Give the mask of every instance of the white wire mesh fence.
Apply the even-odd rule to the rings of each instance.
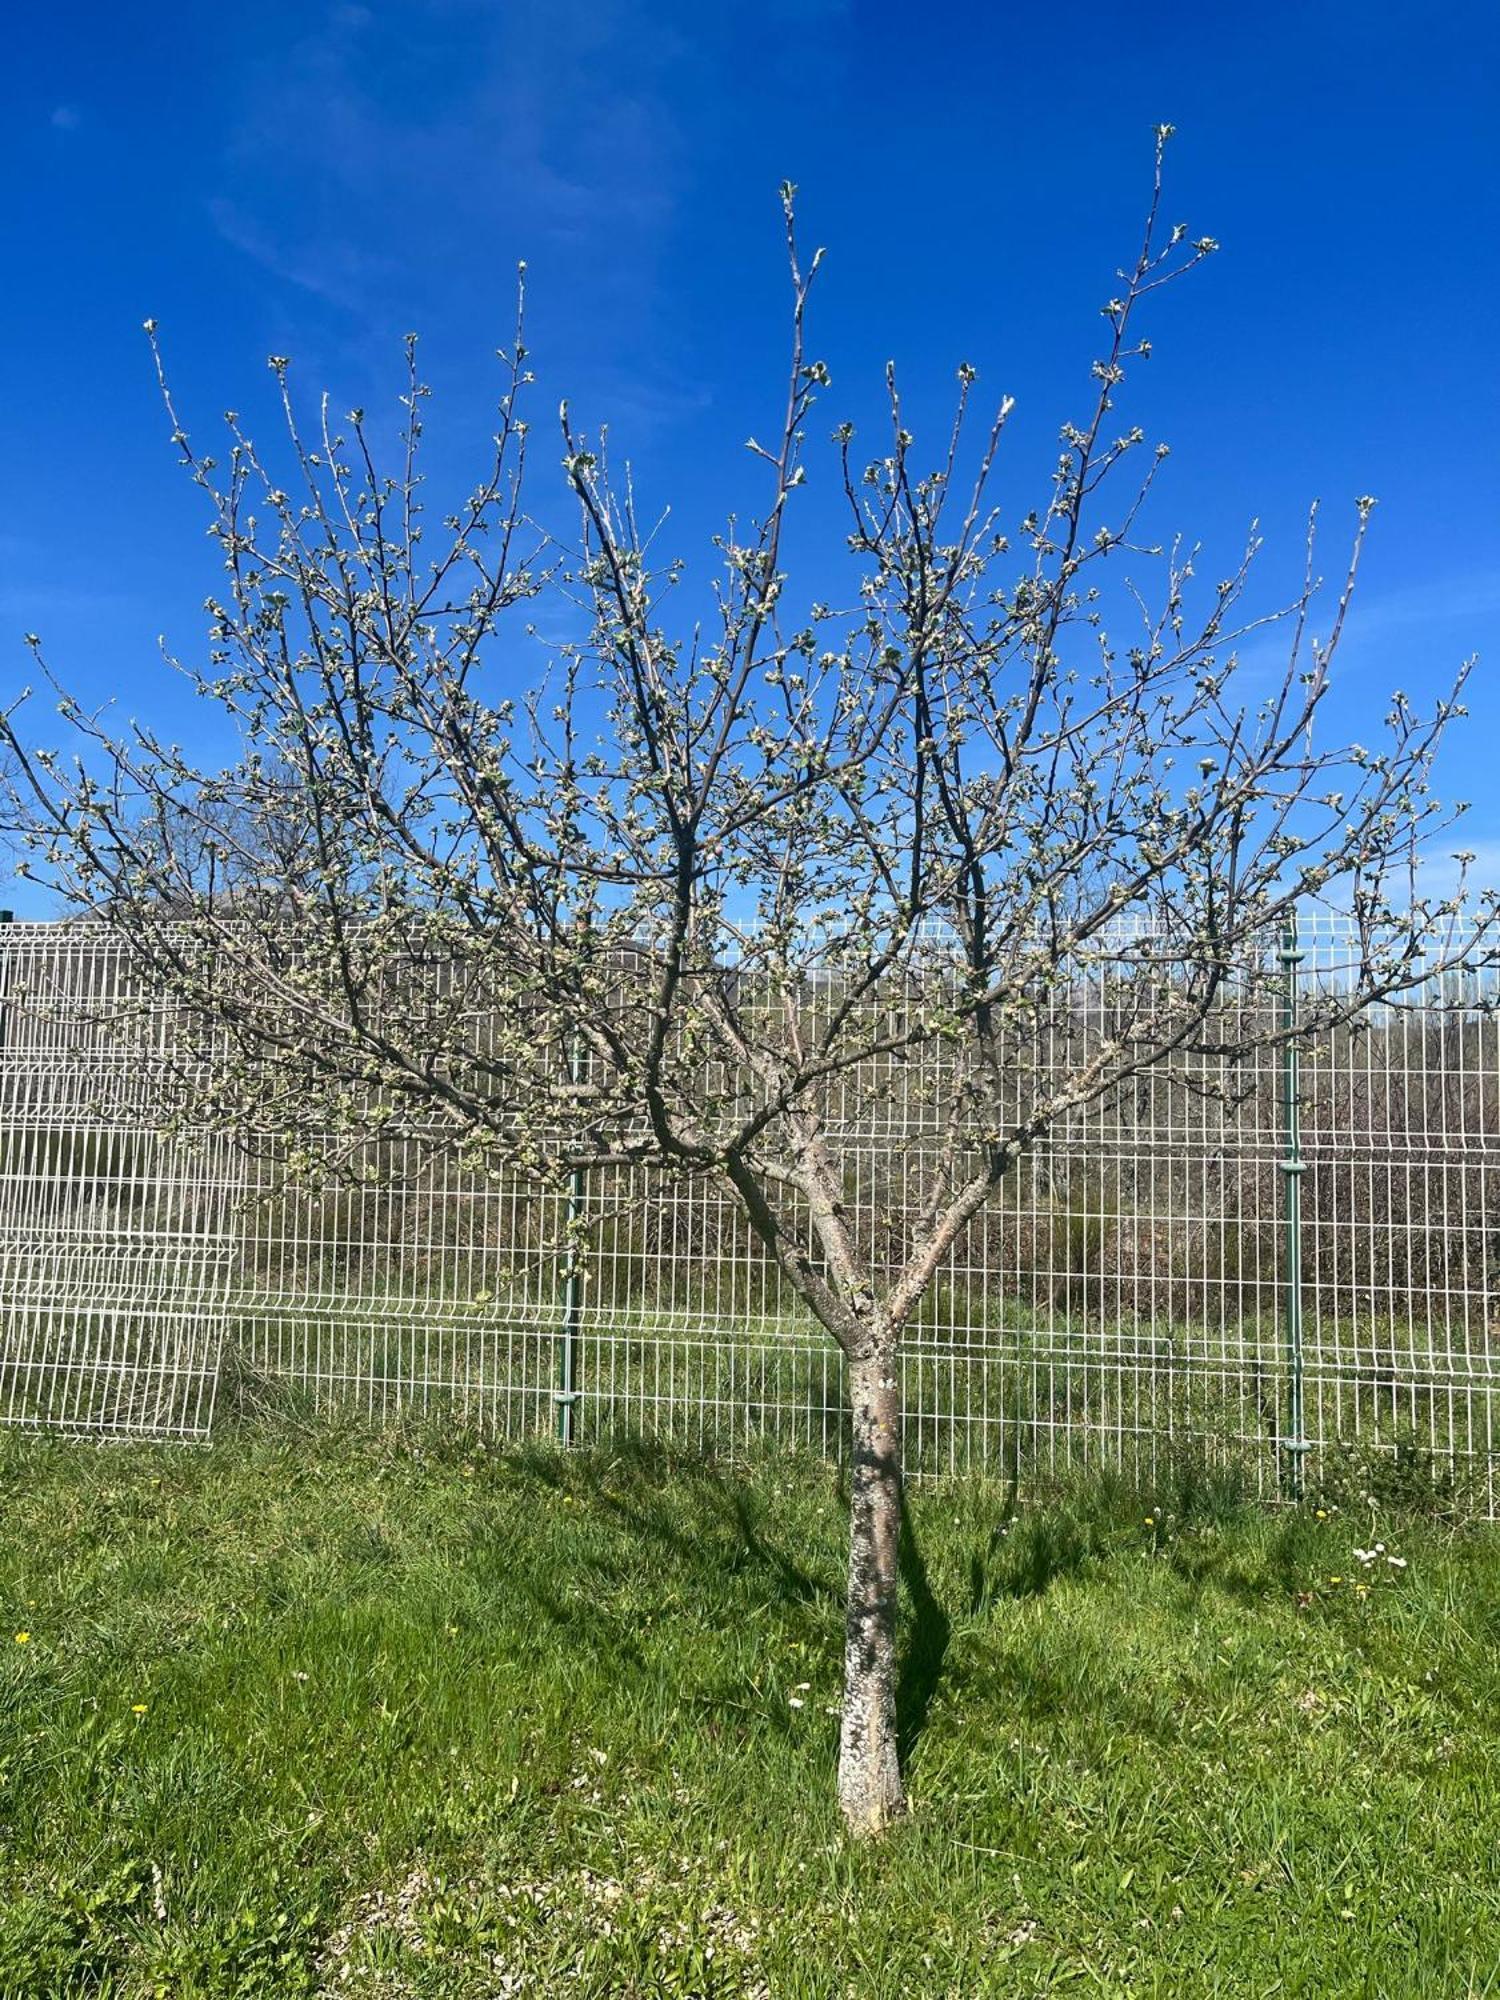
[[[177,1002],[144,988],[122,943],[99,926],[11,925],[0,928],[0,1420],[135,1434],[206,1435],[221,1372],[376,1414],[450,1409],[512,1437],[564,1427],[580,1441],[628,1428],[716,1446],[767,1434],[836,1453],[846,1415],[839,1357],[779,1279],[743,1217],[706,1182],[640,1166],[594,1171],[574,1193],[466,1170],[453,1150],[412,1135],[381,1142],[376,1175],[349,1187],[294,1185],[271,1147],[193,1129],[161,1137],[162,1079],[192,1059],[192,1030]],[[1500,1298],[1500,1035],[1496,968],[1477,963],[1304,1046],[1291,1119],[1282,1050],[1149,1072],[1106,1101],[1077,1109],[1017,1165],[929,1291],[907,1342],[907,1454],[913,1467],[1044,1471],[1081,1460],[1150,1472],[1170,1453],[1234,1459],[1265,1492],[1285,1484],[1291,1448],[1306,1442],[1312,1463],[1345,1440],[1429,1453],[1461,1474],[1472,1506],[1494,1513]],[[944,1099],[939,1055],[903,1075],[850,1080],[833,1109],[851,1207],[876,1261],[923,1190],[924,1152]],[[1303,922],[1305,985],[1339,979],[1351,945],[1340,921]],[[1100,1023],[1075,997],[1027,1059],[1057,1065]],[[1275,979],[1259,982],[1245,1005],[1280,1005]],[[569,1199],[585,1246],[570,1272]]]
[[[222,1134],[168,1139],[152,1125],[167,1052],[181,1036],[180,1009],[142,987],[126,956],[103,932],[67,934],[55,927],[7,924],[0,929],[0,1420],[141,1435],[204,1435],[211,1422],[238,1248],[234,1205],[239,1181],[233,1149]]]

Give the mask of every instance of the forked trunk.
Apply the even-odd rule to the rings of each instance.
[[[851,1362],[852,1444],[851,1509],[844,1696],[838,1781],[840,1806],[852,1834],[875,1835],[905,1808],[899,1763],[896,1707],[896,1627],[901,1501],[901,1397],[898,1359],[892,1342],[872,1356]]]

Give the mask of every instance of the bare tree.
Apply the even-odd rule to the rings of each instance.
[[[767,502],[717,539],[717,580],[698,620],[674,616],[685,574],[657,560],[631,494],[562,409],[563,466],[581,521],[572,547],[538,531],[522,507],[529,373],[519,317],[489,463],[472,491],[431,535],[419,466],[426,391],[409,344],[402,450],[382,472],[361,411],[343,429],[300,421],[278,357],[291,472],[285,485],[233,414],[224,466],[194,450],[163,384],[177,448],[210,505],[227,578],[193,685],[233,717],[249,747],[227,770],[206,773],[149,729],[118,732],[67,704],[82,744],[67,764],[29,746],[18,706],[3,721],[37,869],[122,928],[143,961],[215,1022],[224,1053],[196,1080],[196,1106],[356,1162],[373,1131],[437,1131],[495,1169],[553,1180],[595,1163],[645,1160],[731,1189],[787,1285],[845,1356],[852,1418],[851,1521],[839,1798],[851,1829],[875,1831],[903,1808],[895,1709],[903,1334],[954,1247],[1018,1158],[1063,1118],[1160,1064],[1239,1060],[1283,1032],[1274,1011],[1245,1005],[1243,979],[1298,896],[1331,898],[1352,913],[1359,947],[1347,981],[1312,997],[1304,1032],[1417,983],[1494,921],[1488,904],[1460,926],[1460,895],[1421,899],[1415,857],[1454,817],[1428,791],[1433,756],[1463,684],[1425,716],[1396,694],[1379,749],[1322,746],[1317,733],[1371,503],[1359,501],[1353,557],[1317,640],[1313,564],[1292,604],[1256,615],[1246,607],[1255,538],[1222,582],[1200,584],[1194,550],[1145,538],[1145,508],[1165,453],[1117,415],[1148,300],[1216,248],[1160,220],[1162,127],[1144,238],[1107,304],[1085,419],[1065,426],[1049,492],[1007,530],[992,495],[1010,399],[972,436],[973,369],[961,367],[952,429],[923,471],[889,370],[889,431],[867,464],[843,424],[830,463],[847,503],[847,606],[795,600],[782,541],[808,471],[807,427],[829,372],[804,343],[819,257],[804,262],[783,189],[793,302],[786,399],[771,443],[751,442]],[[883,1102],[925,1129],[896,1224],[852,1200],[852,1148]],[[545,592],[564,630],[542,673],[520,673],[530,605]],[[1236,671],[1239,642],[1280,619],[1286,653],[1271,682]],[[1072,1020],[1064,1063],[1035,1057],[1060,1017]]]

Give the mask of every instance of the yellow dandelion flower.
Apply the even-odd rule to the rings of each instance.
[[[1316,1518],[1320,1520],[1326,1520],[1328,1517],[1326,1509],[1320,1508],[1316,1510]]]
[[[22,1630],[15,1633],[15,1643],[23,1645],[29,1643],[32,1635],[29,1630]]]
[[[137,1703],[132,1705],[131,1712],[137,1716],[141,1716],[147,1713],[147,1704],[143,1703]]]

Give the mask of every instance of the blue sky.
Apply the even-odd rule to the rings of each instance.
[[[916,429],[934,436],[961,359],[1019,402],[1000,496],[1018,517],[1040,495],[1058,424],[1081,410],[1111,272],[1134,245],[1156,121],[1175,122],[1167,207],[1224,252],[1162,303],[1135,416],[1174,447],[1154,526],[1203,540],[1209,574],[1225,572],[1253,516],[1267,533],[1266,601],[1298,571],[1307,502],[1324,500],[1330,571],[1360,492],[1380,496],[1334,720],[1367,737],[1391,687],[1429,697],[1468,652],[1482,659],[1444,790],[1476,799],[1469,837],[1499,880],[1500,417],[1495,358],[1500,289],[1500,10],[1493,5],[1297,4],[925,8],[835,0],[766,0],[744,7],[631,0],[442,0],[208,8],[165,3],[152,9],[75,5],[26,10],[10,24],[1,133],[7,184],[0,461],[0,686],[31,678],[21,633],[37,629],[64,681],[190,741],[200,727],[156,649],[195,650],[214,570],[196,497],[172,462],[140,322],[157,316],[184,418],[205,444],[222,409],[262,410],[268,352],[288,352],[308,393],[328,386],[337,406],[390,406],[407,328],[423,332],[435,479],[460,470],[497,385],[489,355],[508,332],[515,260],[529,260],[540,431],[564,392],[585,425],[607,419],[649,502],[673,505],[669,544],[696,558],[727,510],[756,496],[743,439],[773,423],[781,390],[785,288],[775,187],[796,179],[806,239],[829,246],[812,343],[834,372],[826,418],[875,416],[883,362],[897,359]]]

